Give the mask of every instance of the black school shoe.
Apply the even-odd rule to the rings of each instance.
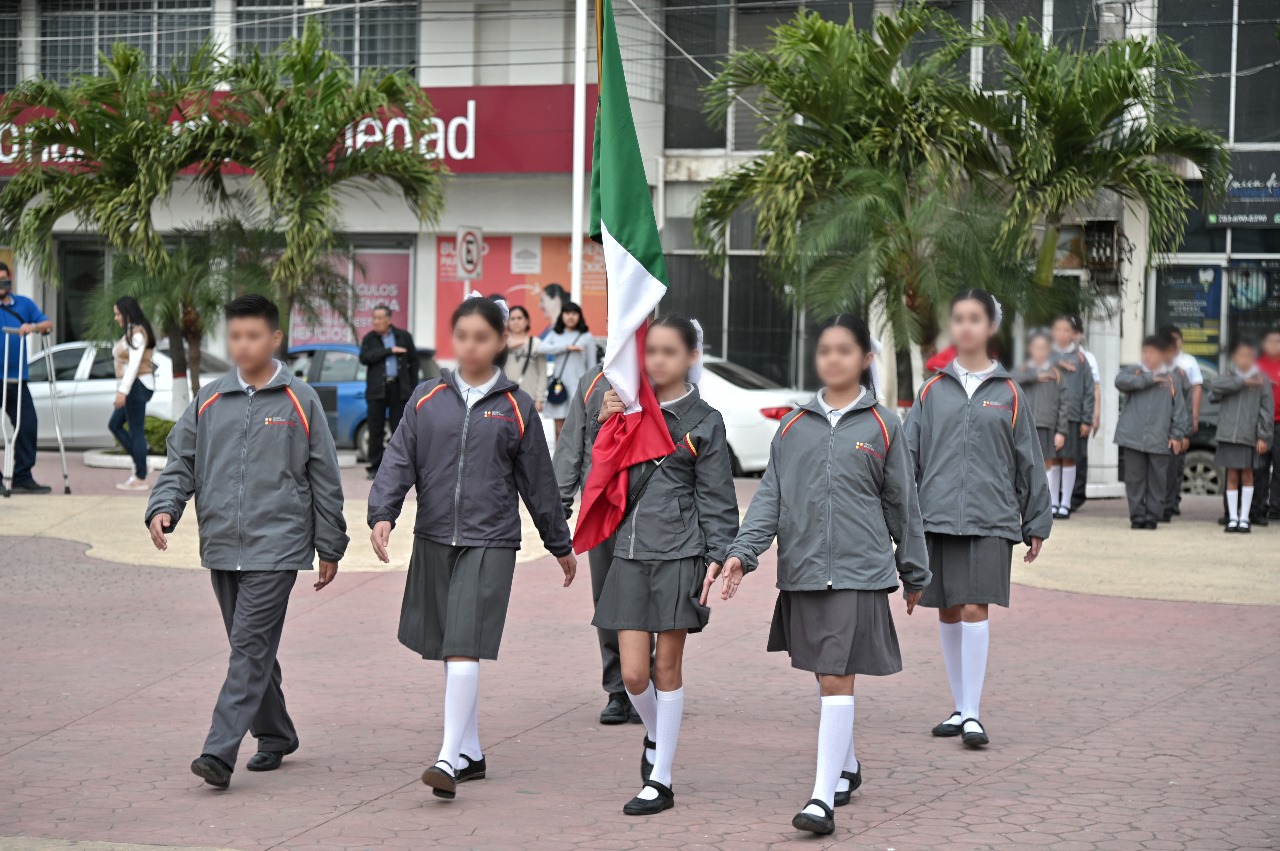
[[[629,719],[631,709],[630,702],[623,693],[609,694],[607,705],[599,716],[599,723],[603,725],[616,725],[626,723]]]
[[[1270,525],[1270,521],[1265,514],[1261,514],[1250,518],[1250,524],[1257,526],[1266,527]]]
[[[48,494],[52,492],[52,487],[38,484],[33,478],[28,480],[12,483],[10,488],[13,494]]]
[[[657,791],[659,796],[650,800],[643,799],[637,796],[624,805],[623,812],[627,815],[653,815],[674,807],[674,794],[670,788],[656,781],[646,780],[644,785]]]
[[[1144,528],[1143,523],[1137,520],[1131,520],[1131,530],[1140,530]]]
[[[1247,520],[1240,520],[1237,532],[1240,534],[1251,534],[1251,523]]]
[[[807,813],[802,810],[793,817],[792,824],[794,828],[820,835],[829,835],[835,832],[834,811],[819,799],[812,799],[804,806],[816,805],[822,809],[825,815],[818,816]]]
[[[981,747],[989,744],[989,738],[980,722],[975,718],[964,719],[962,727],[972,722],[978,725],[979,731],[962,731],[961,738],[964,745],[971,748]]]
[[[433,795],[450,800],[456,797],[457,777],[451,773],[454,769],[450,764],[441,760],[424,771],[421,776],[422,782],[433,789]],[[448,767],[450,771],[446,771],[438,766],[442,763]]]
[[[214,755],[203,754],[193,761],[190,766],[192,773],[204,780],[207,784],[219,789],[228,789],[233,769]]]
[[[296,752],[299,745],[295,745],[282,752],[277,752],[260,750],[248,761],[246,766],[247,770],[256,772],[271,771],[279,768],[284,757]]]
[[[940,737],[952,737],[960,735],[962,731],[961,726],[961,713],[957,709],[943,722],[935,726],[932,730],[932,735]]]
[[[834,797],[834,805],[838,807],[847,805],[850,801],[852,792],[857,790],[862,785],[861,764],[856,772],[852,772],[842,771],[841,778],[849,781],[849,789],[845,791],[836,791]]]
[[[487,767],[486,759],[482,757],[478,759],[463,754],[462,756],[468,760],[468,765],[458,770],[455,777],[456,783],[461,783],[473,780],[478,780],[485,779]]]
[[[1158,523],[1154,520],[1148,520],[1144,522],[1144,523],[1142,528],[1148,530],[1154,530],[1158,528]]]
[[[649,739],[646,734],[643,740],[641,771],[642,782],[648,782],[654,766],[648,759],[647,754],[648,749],[656,749],[656,743]]]

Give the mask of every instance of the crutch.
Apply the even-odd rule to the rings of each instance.
[[[50,399],[56,437],[59,451],[64,484],[64,494],[71,494],[65,448],[61,429],[59,399],[57,388],[57,383],[48,331],[42,333],[43,356],[45,360]]]
[[[16,327],[3,327],[4,335],[19,335],[17,379],[9,379],[10,350],[9,339],[4,339],[4,357],[3,388],[0,392],[0,405],[5,413],[0,418],[0,429],[3,433],[5,455],[3,469],[0,473],[0,491],[5,499],[11,497],[15,461],[16,443],[21,426],[22,408],[22,367],[25,363],[25,337]],[[15,384],[16,401],[14,422],[11,433],[7,405],[11,383]]]

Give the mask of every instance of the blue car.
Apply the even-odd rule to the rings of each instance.
[[[368,449],[366,386],[366,367],[359,361],[357,344],[327,343],[296,346],[291,348],[286,359],[286,366],[294,375],[317,390],[328,415],[330,429],[339,448],[356,450],[360,461],[366,460]],[[439,377],[440,371],[434,359],[434,350],[419,348],[418,352],[420,363],[419,381]]]

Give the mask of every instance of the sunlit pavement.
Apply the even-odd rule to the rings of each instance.
[[[254,744],[248,739],[228,793],[205,787],[186,770],[201,744],[226,659],[226,644],[204,572],[95,558],[113,537],[97,527],[134,514],[128,534],[145,539],[138,496],[113,493],[119,471],[73,471],[74,497],[19,497],[0,503],[0,832],[0,849],[120,848],[103,844],[251,849],[373,846],[554,849],[707,848],[879,848],[1226,849],[1275,847],[1280,841],[1280,575],[1280,527],[1228,538],[1214,525],[1214,500],[1191,500],[1175,525],[1152,533],[1129,532],[1119,502],[1095,503],[1057,529],[1038,564],[1015,571],[1019,584],[1010,610],[995,610],[991,659],[983,715],[994,743],[977,753],[928,732],[951,709],[932,618],[894,606],[907,670],[893,677],[859,680],[857,737],[866,783],[838,816],[833,838],[801,837],[789,820],[810,796],[817,715],[812,681],[764,648],[773,600],[771,555],[732,603],[717,605],[707,631],[690,639],[685,669],[687,710],[674,778],[677,808],[649,819],[624,817],[620,807],[638,788],[639,726],[603,727],[595,722],[602,704],[587,577],[562,590],[553,562],[537,557],[519,568],[501,659],[482,666],[481,731],[489,761],[489,779],[465,785],[453,803],[432,798],[417,777],[439,748],[442,671],[396,644],[403,573],[344,571],[324,593],[298,583],[280,656],[303,747],[274,774],[243,771]],[[49,484],[60,478],[56,456],[43,452],[37,474]],[[367,493],[361,470],[346,473],[352,501]],[[83,499],[97,500],[64,524],[60,514]],[[354,528],[353,559],[368,548],[361,528]],[[408,536],[392,538],[398,557],[408,556]],[[755,484],[742,481],[743,504]]]

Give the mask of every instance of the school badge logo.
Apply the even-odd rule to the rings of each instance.
[[[264,425],[269,426],[295,426],[297,425],[296,421],[283,417],[278,417],[268,416],[264,418]]]
[[[515,419],[509,416],[503,414],[497,411],[490,410],[486,410],[482,412],[485,419],[499,419],[507,422],[516,423]]]

